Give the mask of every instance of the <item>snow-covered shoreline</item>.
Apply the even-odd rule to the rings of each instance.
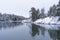
[[[59,20],[58,22],[59,18],[57,15],[56,17],[52,16],[53,17],[47,17],[43,19],[39,19],[34,22],[36,24],[55,24],[53,25],[59,24],[60,26],[60,22]]]

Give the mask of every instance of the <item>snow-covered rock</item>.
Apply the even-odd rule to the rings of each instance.
[[[39,19],[34,22],[34,23],[38,23],[49,24],[60,24],[60,21],[58,21],[59,17],[58,16],[54,17],[53,16],[51,17],[47,17],[43,19]]]

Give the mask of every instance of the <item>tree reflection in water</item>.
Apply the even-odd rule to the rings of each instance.
[[[36,34],[39,35],[39,26],[38,26],[34,24],[32,24],[32,36],[35,36]]]
[[[46,29],[39,25],[32,24],[31,31],[32,38],[33,37],[37,35],[41,35],[40,34],[44,36],[45,34],[45,36],[46,37],[45,33],[46,34],[45,30],[46,31],[47,31],[49,36],[47,37],[49,37],[53,40],[60,40],[60,30],[57,30],[53,29],[55,30],[47,29]]]
[[[54,40],[60,40],[60,30],[48,30],[50,37]]]
[[[57,39],[60,40],[60,30],[57,30]]]
[[[41,31],[41,33],[43,36],[44,34],[45,29],[37,25],[33,24],[32,25],[31,30],[31,34],[34,38],[35,35],[39,35]]]
[[[23,24],[19,22],[0,22],[0,31],[2,28],[6,29],[7,28],[11,28],[12,27],[13,28],[17,26],[18,25]]]
[[[55,30],[48,30],[48,32],[50,36],[50,38],[53,38],[51,39],[56,40],[57,36],[57,34]]]
[[[52,40],[60,40],[60,30],[55,30],[55,29],[54,30],[51,30],[51,29],[45,29],[44,27],[41,26],[41,25],[35,25],[35,24],[32,24],[30,25],[30,23],[29,24],[26,23],[27,25],[26,26],[28,25],[28,31],[30,26],[30,34],[27,35],[32,35],[32,37],[35,37],[37,38],[36,35],[39,36],[39,39],[42,36],[42,38],[44,38],[44,37],[47,38],[47,40],[49,39],[50,40],[52,39]],[[17,22],[14,22],[12,23],[12,22],[0,22],[0,31],[2,28],[5,28],[6,29],[6,28],[14,28],[14,27],[17,27],[18,25],[23,25],[22,23],[17,23]],[[24,28],[23,26],[22,28]],[[25,25],[25,24],[24,24]],[[47,27],[48,27],[48,26]],[[55,26],[54,26],[55,27]],[[25,27],[26,28],[26,27]],[[26,32],[27,32],[27,31]],[[48,38],[47,37],[48,37]],[[38,39],[37,39],[38,40]],[[43,39],[44,40],[44,39]],[[45,39],[46,40],[46,39]]]

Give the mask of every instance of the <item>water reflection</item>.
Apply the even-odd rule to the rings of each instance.
[[[48,30],[48,32],[50,36],[53,40],[60,40],[60,30]]]
[[[41,34],[44,35],[45,28],[38,26],[40,25],[30,24],[32,25],[31,30],[31,34],[34,38],[35,35],[40,35],[40,30],[41,32]]]
[[[38,26],[34,24],[32,24],[32,29],[31,27],[32,33],[31,34],[32,36],[39,35],[39,26]]]
[[[43,37],[43,39],[42,40],[44,40],[44,37],[46,37],[46,40],[60,40],[60,30],[55,30],[55,29],[54,30],[51,30],[51,29],[46,29],[43,27],[39,25],[31,24],[33,26],[31,27],[31,35],[32,35],[32,37],[35,37],[37,34],[39,37],[45,36]],[[49,39],[47,38],[47,35],[48,35],[48,37],[51,37]],[[48,26],[47,26],[48,27]],[[41,39],[41,38],[40,39]],[[38,39],[37,40],[38,40]]]
[[[60,29],[60,26],[57,25],[42,25],[41,23],[40,25],[32,24],[31,23],[24,23],[22,24],[22,23],[16,23],[16,22],[13,22],[13,23],[12,22],[0,22],[0,30],[3,28],[4,28],[8,30],[7,28],[15,28],[15,29],[9,30],[9,31],[3,30],[3,31],[0,31],[0,38],[2,36],[2,38],[4,37],[5,38],[5,36],[7,36],[6,38],[10,38],[10,39],[13,38],[13,39],[18,39],[21,40],[22,39],[22,40],[27,40],[28,39],[28,40],[60,40],[60,30],[55,29],[58,27],[58,29]],[[48,26],[49,28],[47,28]],[[52,29],[50,29],[52,27]],[[34,39],[31,38],[34,38]],[[17,26],[19,26],[17,27]],[[54,29],[52,30],[52,29]],[[4,36],[4,35],[6,35]],[[15,35],[13,36],[13,35]],[[42,26],[41,25],[42,25]],[[55,28],[54,28],[55,27]],[[8,35],[7,34],[8,34]],[[2,35],[3,35],[3,36]],[[10,36],[11,35],[11,36]]]
[[[0,22],[0,29],[5,28],[6,29],[7,28],[11,28],[12,27],[13,28],[17,26],[18,25],[23,24],[19,22]]]
[[[60,40],[60,30],[58,31],[57,32],[57,39]]]

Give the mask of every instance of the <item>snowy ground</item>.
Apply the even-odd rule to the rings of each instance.
[[[31,19],[27,19],[29,20],[22,20],[22,23],[31,23]]]
[[[39,19],[34,22],[36,24],[40,23],[47,24],[60,24],[60,21],[58,21],[59,17],[58,16],[54,17],[53,16],[51,17],[47,17],[43,19]]]
[[[23,22],[21,23],[33,23],[40,26],[41,27],[45,28],[45,29],[58,30],[60,29],[60,21],[58,21],[59,19],[58,15],[57,17],[52,17],[54,16],[50,17],[47,17],[43,19],[39,19],[34,22],[31,21],[31,19],[21,21]]]

